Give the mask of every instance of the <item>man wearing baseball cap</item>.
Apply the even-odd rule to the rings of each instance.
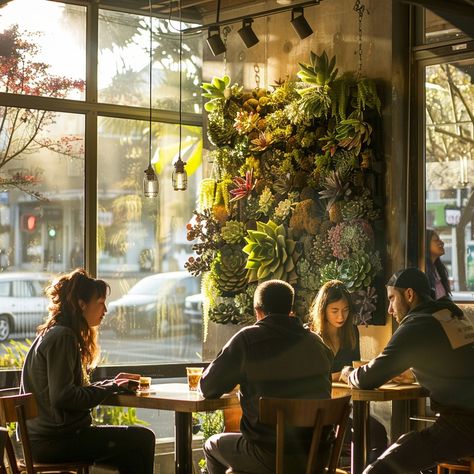
[[[364,474],[407,474],[418,473],[442,461],[455,460],[461,457],[474,455],[474,325],[451,300],[444,298],[435,301],[431,298],[429,281],[424,273],[415,268],[408,268],[395,273],[386,285],[389,304],[388,312],[398,321],[399,326],[382,353],[365,365],[351,372],[349,367],[342,372],[351,385],[363,389],[372,389],[380,386],[410,368],[420,384],[430,392],[431,407],[438,415],[435,422],[420,432],[414,431],[403,435],[374,462],[365,469]]]

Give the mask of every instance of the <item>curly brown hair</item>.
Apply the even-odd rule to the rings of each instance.
[[[344,324],[340,330],[340,335],[341,347],[346,347],[354,350],[356,343],[356,335],[353,326],[353,316],[354,310],[351,296],[345,285],[340,280],[330,280],[323,285],[320,289],[312,304],[310,311],[309,322],[310,329],[320,335],[327,345],[329,338],[327,332],[326,308],[330,304],[345,298],[349,306],[349,314]]]
[[[42,334],[52,327],[58,325],[68,327],[76,334],[79,344],[83,368],[89,370],[94,367],[98,360],[100,351],[97,339],[97,328],[90,327],[84,317],[79,301],[90,302],[92,298],[105,298],[110,292],[110,287],[104,280],[91,278],[84,269],[77,269],[62,276],[45,289],[50,301],[48,308],[49,315],[45,323],[38,327],[38,333]]]

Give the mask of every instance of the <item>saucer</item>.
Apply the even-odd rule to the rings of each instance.
[[[137,390],[136,393],[137,396],[145,397],[156,393],[156,390],[152,389],[147,389],[143,390]]]

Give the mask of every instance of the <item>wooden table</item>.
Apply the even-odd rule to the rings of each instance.
[[[197,392],[189,391],[187,383],[166,383],[151,386],[154,393],[146,397],[131,395],[113,395],[107,398],[102,404],[106,405],[175,411],[175,474],[188,474],[193,472],[192,465],[192,412],[212,411],[239,406],[239,402],[236,393],[226,394],[218,399],[205,399]]]
[[[428,392],[417,384],[386,384],[377,389],[367,390],[349,387],[347,384],[340,382],[333,382],[332,387],[332,397],[338,397],[351,395],[353,403],[353,430],[352,445],[351,468],[351,474],[361,474],[367,463],[368,432],[370,408],[370,402],[375,401],[407,401],[428,396]]]

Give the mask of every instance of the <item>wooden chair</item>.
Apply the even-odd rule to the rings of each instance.
[[[455,474],[459,472],[466,472],[470,474],[474,474],[474,457],[470,457],[462,459],[463,463],[459,462],[460,463],[455,463],[447,462],[439,463],[437,469],[437,474]]]
[[[336,428],[336,435],[332,445],[330,455],[325,470],[326,474],[342,473],[346,472],[336,468],[340,456],[344,436],[350,412],[350,396],[340,398],[317,400],[293,399],[261,398],[259,409],[261,422],[268,425],[276,426],[276,474],[284,474],[285,442],[285,426],[313,428],[311,443],[306,468],[306,474],[312,474],[316,468],[318,451],[323,427],[331,425]]]
[[[38,415],[36,400],[33,394],[27,393],[0,397],[0,417],[2,424],[10,423],[14,422],[18,423],[20,438],[23,454],[23,460],[17,460],[10,437],[8,436],[6,440],[6,452],[9,465],[12,474],[20,474],[26,472],[27,474],[44,473],[61,473],[72,472],[80,474],[89,474],[89,464],[82,462],[48,463],[37,463],[32,460],[31,447],[26,421]]]

